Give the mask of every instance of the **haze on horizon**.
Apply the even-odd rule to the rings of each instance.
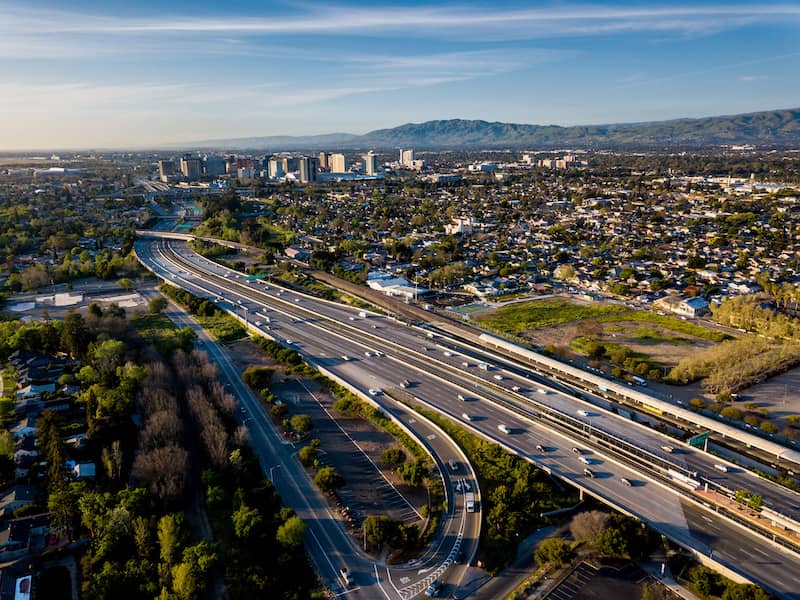
[[[56,1],[0,2],[0,150],[151,147],[163,144],[263,135],[304,135],[335,132],[361,133],[408,122],[452,118],[482,119],[522,123],[568,125],[644,121],[740,113],[800,106],[800,6],[796,2],[736,3],[708,0],[693,4],[614,2],[508,2],[499,7],[488,1],[344,3],[245,2],[221,7],[211,0],[125,3],[120,1],[76,0],[67,11]]]

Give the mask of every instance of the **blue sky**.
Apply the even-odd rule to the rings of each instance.
[[[208,0],[136,1],[9,2],[0,0],[0,150],[36,148],[143,147],[164,143],[260,135],[297,135],[345,131],[353,133],[438,118],[465,118],[562,125],[641,121],[800,107],[800,3],[796,2],[558,2],[440,2],[372,0],[368,2],[260,1],[219,3]]]

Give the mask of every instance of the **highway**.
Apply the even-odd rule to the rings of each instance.
[[[397,390],[404,379],[415,382],[405,392],[487,438],[492,439],[594,495],[637,516],[677,542],[759,582],[783,596],[796,597],[800,582],[800,560],[797,556],[685,499],[687,495],[680,485],[657,474],[659,465],[667,461],[682,472],[713,473],[715,459],[693,449],[681,448],[680,453],[664,452],[660,447],[676,443],[648,428],[634,424],[600,407],[587,404],[532,379],[531,371],[486,351],[443,336],[429,337],[424,330],[408,327],[376,315],[362,318],[355,309],[290,292],[260,281],[247,282],[229,270],[199,257],[183,245],[142,240],[136,243],[140,259],[164,279],[200,295],[211,297],[225,308],[246,318],[311,360],[367,393],[369,389]],[[784,514],[797,509],[796,495],[763,481],[766,502],[775,502]],[[734,471],[722,474],[748,489],[763,483],[744,472]],[[756,566],[752,561],[742,560],[734,550],[765,558]],[[628,445],[612,446],[608,439],[623,439]],[[493,369],[481,370],[478,362],[492,363]],[[596,475],[592,479],[583,475],[587,467]],[[713,529],[703,517],[714,521]],[[583,450],[580,458],[573,448]],[[502,424],[510,433],[498,430]]]
[[[397,403],[385,402],[383,409],[404,423],[434,455],[446,489],[448,504],[433,543],[423,556],[408,564],[388,566],[375,560],[360,549],[341,522],[333,516],[328,500],[321,494],[300,462],[293,445],[284,441],[256,395],[242,381],[239,373],[224,348],[216,343],[188,314],[174,306],[167,312],[170,318],[181,326],[191,327],[198,335],[198,348],[208,352],[213,362],[219,366],[221,375],[251,418],[241,418],[249,431],[251,445],[260,458],[266,475],[271,478],[284,503],[293,508],[308,526],[307,549],[316,571],[329,589],[350,598],[399,598],[405,600],[418,596],[435,580],[449,584],[448,588],[457,598],[459,588],[475,555],[480,531],[480,513],[466,513],[463,494],[456,491],[456,483],[469,482],[473,489],[477,488],[476,476],[466,458],[457,446],[434,425]],[[354,586],[344,586],[338,570],[346,566],[354,578]],[[451,460],[458,465],[458,473],[451,473],[447,465]]]

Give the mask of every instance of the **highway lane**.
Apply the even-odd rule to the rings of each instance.
[[[671,502],[664,502],[664,496],[678,498],[673,494],[665,494],[663,489],[652,496],[645,495],[642,490],[657,489],[658,485],[644,481],[645,485],[639,486],[632,489],[626,487],[618,479],[626,472],[635,479],[639,476],[628,467],[615,466],[611,481],[599,480],[585,481],[585,485],[600,495],[609,494],[610,499],[624,505],[635,505],[634,513],[664,530],[668,530],[672,537],[690,545],[698,545],[698,541],[687,534],[686,519],[678,519]],[[503,436],[506,444],[516,448],[521,453],[544,465],[552,463],[556,473],[575,476],[578,471],[576,458],[556,451],[551,456],[537,457],[533,447],[552,437],[553,433],[547,430],[531,436],[522,435],[531,427],[530,420],[496,412],[501,408],[490,402],[485,402],[487,414],[485,422],[468,423],[470,427],[481,432],[491,438],[498,439],[496,424],[504,423],[520,432],[515,436]],[[388,343],[393,343],[414,331],[416,336],[424,335],[408,327],[397,327],[387,320],[376,318],[362,319],[365,331],[374,331],[372,324],[380,327],[379,331],[383,339],[379,341],[372,341],[370,345],[372,349],[381,348],[388,354],[397,350]],[[434,398],[439,409],[449,410],[450,414],[459,415],[458,409],[453,410],[453,405],[457,405],[457,393],[453,387],[445,384],[443,388],[433,388],[429,397]],[[321,313],[329,308],[328,303],[323,303],[292,292],[284,292],[281,296],[282,301],[293,302],[296,307],[303,305],[312,305]],[[383,371],[371,364],[369,378],[379,378],[382,385],[387,385],[403,375],[395,368]],[[336,337],[333,346],[329,351],[356,354],[361,350],[353,350],[353,341]],[[321,326],[321,322],[315,323],[313,318],[303,322],[293,323],[289,322],[280,326],[289,329],[292,335],[302,335],[301,329],[314,325]],[[410,355],[433,352],[422,347],[432,347],[431,341],[422,337],[414,338],[413,343],[419,345],[420,349],[407,351],[406,361]],[[796,558],[782,555],[775,559],[786,567],[797,569]],[[748,544],[752,544],[756,547],[764,547],[764,542],[742,531],[742,539]],[[349,314],[347,326],[358,323],[359,319],[350,320],[356,311],[347,311],[345,307],[336,307],[338,312],[344,310],[345,314]],[[255,297],[245,292],[243,301],[263,304],[262,299],[247,299]],[[487,384],[498,385],[484,376],[485,381],[478,386],[485,388]],[[352,371],[355,365],[348,364],[346,376],[353,376]],[[273,305],[283,311],[288,311],[287,306],[282,304]],[[428,365],[432,366],[441,361],[428,358]],[[321,332],[314,331],[312,338],[320,337]],[[424,392],[420,384],[420,390],[413,392],[422,396]],[[475,384],[468,380],[462,389]],[[663,511],[665,507],[669,509],[669,514],[665,516]],[[213,287],[207,282],[203,282],[205,287]],[[363,385],[370,385],[371,381],[366,381]],[[447,406],[448,398],[453,398],[449,401],[451,406]],[[260,284],[250,284],[251,288]],[[224,291],[233,293],[233,289]],[[475,378],[470,373],[470,379]],[[346,337],[340,333],[339,337]],[[568,459],[573,461],[570,465]]]

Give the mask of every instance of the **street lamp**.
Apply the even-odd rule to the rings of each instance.
[[[281,464],[279,464],[269,468],[269,478],[270,482],[274,484],[274,480],[273,475],[274,470],[277,469],[281,468]]]

